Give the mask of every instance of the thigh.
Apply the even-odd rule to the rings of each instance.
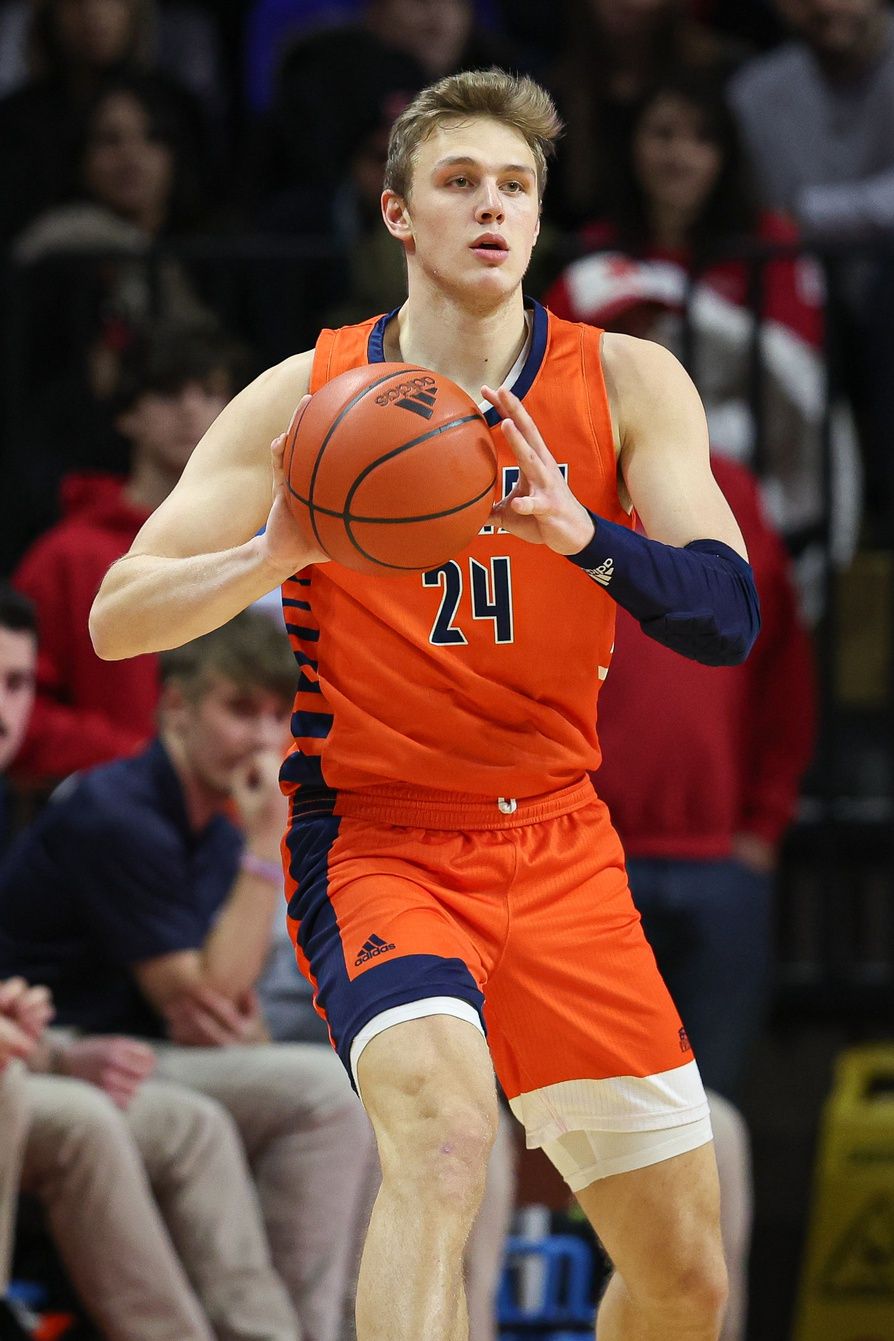
[[[720,1252],[720,1201],[714,1146],[710,1143],[658,1163],[602,1179],[577,1193],[577,1199],[615,1267],[629,1287],[657,1297],[672,1290],[691,1263]]]
[[[623,852],[600,801],[526,835],[518,866],[526,873],[509,895],[512,929],[502,961],[489,979],[486,1015],[495,1067],[514,1112],[526,1128],[529,1146],[540,1145],[572,1130],[637,1131],[695,1122],[707,1113],[704,1095],[683,1025],[660,975],[627,886]]]
[[[412,1018],[407,1008],[432,999],[465,1020],[480,1018],[489,966],[498,958],[506,924],[505,889],[511,874],[512,850],[497,833],[472,834],[380,824],[331,816],[311,821],[299,820],[286,839],[290,855],[288,876],[289,920],[299,966],[314,988],[315,1006],[327,1021],[332,1041],[345,1066],[352,1075],[351,1051],[359,1035],[385,1012],[399,1011]]]
[[[221,1104],[236,1123],[250,1156],[270,1139],[298,1125],[309,1127],[319,1123],[347,1105],[356,1103],[341,1065],[328,1046],[317,1044],[279,1044],[275,1043],[214,1048],[183,1048],[167,1044],[156,1045],[158,1077],[198,1091]]]

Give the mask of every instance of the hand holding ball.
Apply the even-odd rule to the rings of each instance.
[[[352,369],[331,380],[312,396],[289,429],[285,446],[284,467],[290,508],[329,557],[358,572],[396,574],[437,568],[467,546],[490,516],[496,482],[496,459],[489,429],[479,409],[465,391],[445,377],[424,368],[398,363],[375,363]]]

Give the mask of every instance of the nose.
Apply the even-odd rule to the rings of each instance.
[[[476,220],[480,223],[501,222],[504,216],[503,201],[496,183],[486,179],[482,184],[475,210]]]

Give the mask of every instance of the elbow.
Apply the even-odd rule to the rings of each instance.
[[[91,609],[88,620],[89,634],[95,654],[100,659],[106,661],[114,661],[122,659],[129,654],[126,650],[122,650],[116,640],[114,626],[103,609],[101,599],[97,597]]]
[[[656,641],[690,659],[707,666],[728,667],[742,664],[747,658],[759,633],[760,619],[758,609],[754,608],[741,620],[722,627],[711,612],[669,615],[640,623],[644,632]]]

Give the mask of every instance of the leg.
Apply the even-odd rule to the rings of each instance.
[[[357,1071],[360,1090],[375,1131],[382,1170],[382,1185],[375,1205],[362,1262],[357,1297],[357,1333],[359,1341],[462,1341],[468,1337],[462,1277],[462,1253],[483,1196],[488,1157],[499,1121],[491,1059],[483,1035],[469,1022],[444,1015],[403,1022],[375,1036],[362,1052]]]
[[[0,1299],[6,1293],[8,1285],[21,1166],[28,1124],[25,1071],[18,1062],[10,1062],[0,1073],[0,1191]]]
[[[740,1112],[718,1095],[708,1092],[714,1138],[721,1200],[721,1234],[729,1278],[729,1305],[720,1341],[744,1341],[746,1332],[748,1263],[752,1218],[752,1195],[750,1145],[748,1130]]]
[[[275,1044],[211,1049],[159,1048],[159,1074],[210,1095],[228,1110],[239,1132],[254,1177],[274,1266],[287,1288],[302,1331],[309,1341],[337,1341],[345,1295],[353,1264],[352,1255],[373,1153],[373,1137],[368,1121],[334,1052],[322,1045]]]
[[[709,1143],[653,1165],[600,1179],[577,1194],[581,1206],[602,1241],[615,1269],[598,1310],[598,1341],[718,1341],[728,1294],[719,1225],[719,1194],[713,1145]]]
[[[727,1097],[735,1097],[765,1009],[770,969],[772,878],[751,871],[736,861],[676,862],[629,862],[632,892],[663,975],[687,1028],[705,1085]]]
[[[512,1128],[515,1124],[509,1114],[501,1107],[496,1137],[488,1164],[483,1200],[468,1241],[465,1256],[465,1275],[468,1306],[470,1341],[496,1341],[496,1298],[503,1266],[505,1241],[508,1234],[515,1200],[515,1152]]]
[[[152,1080],[143,1085],[126,1114],[127,1123],[151,1183],[167,1228],[220,1341],[298,1341],[298,1325],[284,1286],[273,1269],[254,1188],[238,1134],[226,1110],[209,1098],[168,1082]]]
[[[45,1209],[54,1241],[81,1300],[108,1341],[206,1341],[214,1337],[167,1235],[124,1117],[100,1091],[79,1081],[58,1077],[28,1076],[27,1086],[31,1120],[23,1171],[23,1189],[37,1195]]]

